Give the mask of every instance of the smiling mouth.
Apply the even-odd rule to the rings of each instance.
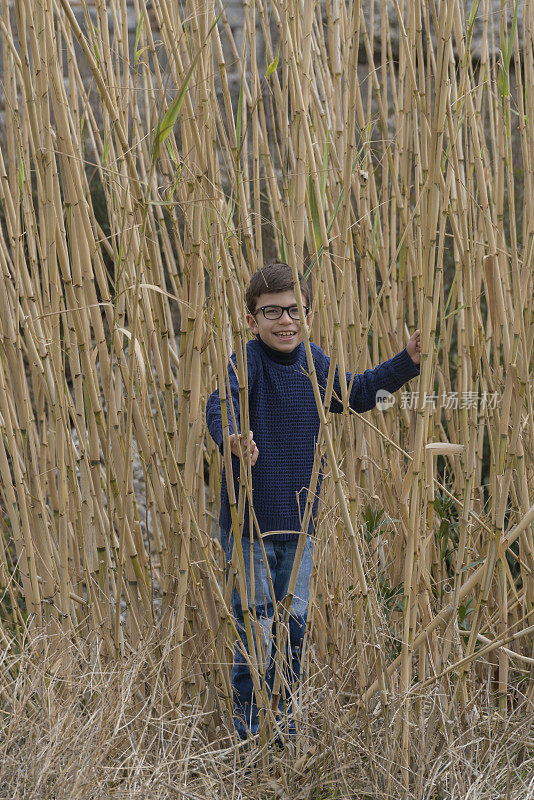
[[[290,338],[294,336],[296,332],[278,332],[274,334],[274,335],[281,338]]]

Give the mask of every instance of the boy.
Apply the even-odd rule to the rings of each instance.
[[[311,537],[322,477],[320,472],[316,487],[310,487],[315,451],[319,435],[319,419],[303,343],[303,325],[309,330],[312,299],[309,285],[302,277],[298,278],[305,307],[305,320],[299,318],[292,270],[286,263],[269,264],[253,275],[246,293],[247,325],[256,338],[246,344],[249,402],[250,432],[248,440],[235,431],[229,411],[230,443],[236,498],[239,491],[239,444],[251,464],[253,508],[265,550],[267,566],[264,561],[255,524],[254,528],[252,574],[249,553],[250,539],[243,539],[247,601],[251,605],[251,585],[254,584],[254,605],[261,631],[263,652],[268,664],[265,676],[268,692],[272,692],[274,676],[274,650],[271,631],[275,604],[286,596],[308,491],[315,495],[306,546],[300,565],[289,621],[289,644],[291,680],[298,688],[301,653],[306,622],[312,559]],[[416,330],[403,351],[374,369],[354,377],[349,399],[350,407],[359,413],[375,407],[377,390],[396,391],[409,379],[419,374],[420,336]],[[232,676],[235,728],[242,739],[258,732],[258,712],[249,668],[241,649],[236,646]],[[223,471],[220,514],[221,542],[229,561],[232,551],[231,524],[226,477]],[[210,433],[222,452],[223,436],[219,396],[216,390],[208,399],[206,415]],[[310,344],[319,385],[324,400],[330,360],[316,344]],[[234,368],[237,359],[233,353],[227,375],[227,397],[232,399],[238,427],[240,418],[238,382]],[[231,601],[241,641],[246,646],[243,609],[239,592],[235,590]],[[339,414],[343,409],[337,369],[330,410]],[[249,537],[248,499],[246,499],[243,537]],[[347,387],[353,377],[347,373]]]

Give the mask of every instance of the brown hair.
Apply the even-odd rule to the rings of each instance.
[[[267,265],[253,274],[246,291],[246,304],[248,309],[251,314],[255,314],[257,300],[261,294],[283,292],[294,288],[295,284],[291,267],[287,264],[283,262],[275,262]],[[299,280],[301,291],[309,307],[312,300],[310,286],[307,280],[303,276],[299,274]]]

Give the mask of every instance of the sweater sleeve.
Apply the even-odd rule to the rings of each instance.
[[[233,353],[228,364],[226,378],[226,393],[229,434],[240,433],[240,409],[239,386],[237,374],[237,355]],[[206,408],[206,421],[210,434],[222,453],[223,447],[223,427],[219,391],[218,389],[208,397]],[[250,392],[255,372],[255,362],[249,350],[247,352],[248,388]],[[237,430],[235,430],[230,406],[230,399],[233,404]]]
[[[375,407],[377,400],[376,395],[379,390],[385,390],[393,394],[408,381],[420,374],[420,368],[412,360],[405,347],[401,352],[373,369],[365,370],[364,374],[357,374],[353,376],[350,372],[346,374],[347,386],[353,381],[349,397],[349,405],[355,411],[360,413],[370,410]],[[340,413],[344,410],[341,400],[341,389],[338,371],[336,367],[333,390],[333,396],[330,406],[331,412]]]

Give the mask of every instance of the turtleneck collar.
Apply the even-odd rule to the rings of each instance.
[[[265,344],[258,334],[256,338],[262,349],[270,359],[276,363],[284,365],[291,365],[297,362],[299,358],[300,352],[303,346],[301,342],[292,352],[285,353],[274,349]]]

